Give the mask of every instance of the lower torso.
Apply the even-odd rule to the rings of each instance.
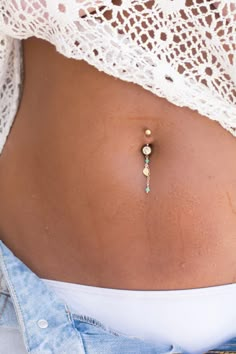
[[[236,154],[236,140],[218,124],[188,109],[175,106],[134,84],[123,82],[98,71],[84,62],[65,58],[46,42],[34,38],[24,41],[25,76],[24,89],[21,104],[0,160],[0,228],[1,238],[15,253],[41,277],[97,286],[132,289],[183,289],[230,283],[235,281],[236,267],[235,255],[236,247],[236,165],[234,161]],[[140,150],[145,141],[144,131],[151,128],[153,141],[153,152],[150,159],[151,177],[150,181],[151,193],[145,194],[144,158]]]

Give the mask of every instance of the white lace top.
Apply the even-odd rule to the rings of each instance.
[[[35,36],[51,42],[59,52],[68,57],[85,60],[99,70],[129,82],[133,82],[179,106],[186,106],[218,122],[236,137],[236,0],[78,0],[0,0],[0,152],[1,152],[19,106],[23,79],[23,63],[21,49],[21,39]]]

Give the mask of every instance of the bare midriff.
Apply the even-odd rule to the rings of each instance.
[[[5,244],[40,277],[108,288],[157,290],[164,289],[183,289],[226,284],[236,281],[236,139],[218,124],[190,109],[178,107],[134,84],[125,82],[99,71],[85,62],[67,58],[57,52],[51,44],[39,39],[33,38],[24,41],[24,65],[25,75],[21,103],[0,159],[0,235]],[[143,174],[144,158],[140,149],[148,140],[144,134],[145,129],[151,129],[153,150],[150,160],[150,193],[145,193],[146,178]]]

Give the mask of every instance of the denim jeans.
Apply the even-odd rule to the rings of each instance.
[[[16,257],[12,253],[0,240],[0,350],[0,354],[106,354],[146,354],[175,353],[187,353],[176,345],[155,345],[147,342],[135,337],[126,336],[125,334],[104,326],[104,325],[95,319],[90,317],[85,314],[77,314],[71,313],[69,309],[44,282]],[[217,349],[219,351],[236,351],[236,338]]]

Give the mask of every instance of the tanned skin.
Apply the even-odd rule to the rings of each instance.
[[[95,286],[126,289],[184,289],[217,285],[236,282],[236,139],[217,123],[187,108],[180,108],[134,84],[125,82],[101,72],[84,62],[67,58],[57,52],[52,45],[40,39],[32,38],[23,41],[25,74],[21,103],[9,136],[0,157],[0,235],[5,244],[40,277]],[[151,173],[150,194],[145,194],[145,176],[141,173],[145,162],[140,148],[148,141],[152,142],[153,148],[150,164]],[[145,138],[144,131],[148,128],[152,130],[152,139]]]

